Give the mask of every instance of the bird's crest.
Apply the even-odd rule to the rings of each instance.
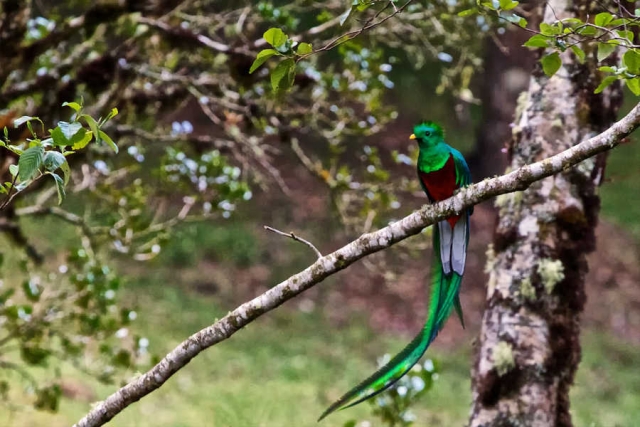
[[[414,135],[419,138],[421,138],[428,135],[439,136],[440,138],[444,138],[444,130],[440,125],[435,122],[431,121],[424,121],[414,126]]]

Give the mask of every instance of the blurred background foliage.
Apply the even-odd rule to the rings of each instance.
[[[72,174],[65,203],[59,208],[52,183],[34,183],[1,211],[0,360],[1,425],[69,425],[130,376],[145,369],[179,342],[234,307],[310,264],[315,256],[306,246],[263,231],[264,224],[301,234],[326,254],[359,235],[405,215],[425,203],[414,176],[415,149],[408,139],[413,123],[421,119],[439,120],[446,127],[448,142],[466,153],[476,180],[503,172],[510,119],[535,62],[535,52],[520,47],[528,35],[482,16],[460,18],[457,13],[476,4],[468,1],[414,1],[402,13],[331,50],[298,62],[290,92],[273,94],[269,71],[278,65],[273,60],[248,73],[257,53],[267,46],[261,35],[273,26],[318,48],[375,17],[394,13],[390,2],[373,2],[340,24],[352,2],[191,0],[19,2],[0,0],[2,23],[0,58],[0,123],[13,143],[27,144],[24,127],[13,127],[13,121],[23,115],[40,117],[49,129],[72,115],[64,101],[82,101],[89,115],[103,118],[115,106],[121,113],[104,126],[119,148],[118,156],[106,144],[95,144],[69,158]],[[423,235],[364,260],[252,325],[226,343],[206,352],[157,392],[125,411],[111,424],[129,426],[153,418],[153,425],[313,425],[322,408],[363,376],[383,353],[394,353],[422,322],[426,305],[424,252],[430,240]],[[577,425],[626,426],[640,418],[634,395],[640,394],[640,300],[638,256],[640,205],[634,198],[640,191],[640,144],[631,142],[612,151],[602,192],[603,213],[598,252],[591,257],[583,359],[572,401]],[[323,421],[328,425],[409,425],[413,419],[440,425],[462,424],[468,414],[470,353],[484,303],[484,253],[492,234],[496,214],[489,202],[475,209],[473,238],[463,294],[468,330],[452,324],[444,330],[425,366],[388,394]],[[2,182],[9,181],[16,155],[0,150]],[[525,1],[518,10],[524,15],[539,3]]]

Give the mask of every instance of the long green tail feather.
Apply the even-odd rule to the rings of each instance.
[[[460,300],[459,295],[458,296],[454,302],[454,308],[458,317],[460,322],[463,329],[467,329],[465,327],[464,317],[462,309]]]
[[[363,381],[345,394],[335,402],[319,417],[318,422],[338,409],[344,409],[353,406],[378,394],[390,387],[404,375],[420,358],[426,350],[430,341],[425,340],[424,329],[397,355],[372,375]],[[355,398],[359,398],[350,404],[349,402]]]
[[[320,416],[319,421],[338,409],[343,409],[353,406],[378,394],[389,388],[410,370],[422,356],[435,338],[449,316],[454,306],[462,322],[462,312],[459,306],[458,290],[460,286],[461,276],[455,273],[444,275],[438,249],[434,249],[434,260],[432,264],[431,284],[431,291],[427,321],[419,334],[399,353],[372,375],[350,390],[334,403]],[[433,248],[439,248],[440,242],[438,227],[433,227]],[[358,399],[351,403],[352,399]]]

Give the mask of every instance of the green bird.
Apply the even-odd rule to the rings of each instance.
[[[467,248],[469,237],[469,217],[473,211],[471,207],[459,215],[450,217],[438,223],[433,230],[433,240],[434,256],[431,269],[431,287],[427,321],[418,335],[399,353],[372,375],[338,399],[320,416],[319,421],[338,409],[344,409],[358,404],[376,395],[389,388],[408,372],[420,359],[443,326],[454,309],[464,327],[463,314],[459,297],[460,285],[465,265]],[[471,175],[467,164],[461,153],[447,144],[444,140],[443,128],[433,122],[424,122],[415,126],[410,139],[417,141],[419,148],[417,167],[418,178],[423,189],[431,203],[444,200],[452,196],[457,189],[471,184]]]

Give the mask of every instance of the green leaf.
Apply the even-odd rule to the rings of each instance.
[[[20,157],[18,162],[19,170],[19,178],[23,182],[32,178],[43,163],[44,149],[42,146],[34,146],[24,151]]]
[[[93,135],[96,139],[96,142],[99,142],[99,128],[97,123],[94,118],[86,114],[85,114],[80,117],[86,121],[90,128]]]
[[[461,17],[465,17],[474,15],[478,13],[478,12],[477,8],[470,8],[472,9],[467,9],[460,12],[457,15]]]
[[[250,68],[249,73],[251,74],[267,60],[271,57],[275,55],[279,55],[279,52],[274,49],[263,49],[257,54],[256,58]]]
[[[340,15],[339,22],[340,26],[343,26],[344,24],[349,18],[355,9],[354,7],[349,7],[344,13]],[[357,4],[357,2],[354,2],[354,4]]]
[[[40,298],[42,291],[42,287],[37,283],[33,280],[25,280],[22,284],[22,288],[25,295],[29,301],[33,302],[37,302]]]
[[[602,12],[602,13],[597,14],[594,20],[595,25],[598,26],[604,27],[608,25],[614,18],[610,13],[606,12]]]
[[[38,346],[37,342],[33,342],[36,340],[31,340],[21,343],[20,350],[21,351],[20,355],[24,362],[31,365],[42,365],[49,355],[51,351]],[[19,309],[23,310],[29,314],[33,313],[33,307],[30,305],[21,305]]]
[[[67,106],[71,108],[76,112],[79,112],[82,108],[82,107],[79,103],[75,102],[65,102],[61,105],[63,106]]]
[[[597,94],[602,92],[606,87],[610,85],[617,80],[618,80],[618,76],[609,76],[605,78],[604,78],[600,84],[595,90],[594,93]]]
[[[636,75],[640,74],[640,53],[634,50],[627,50],[623,56],[623,63],[627,68],[629,72]]]
[[[13,145],[6,145],[6,148],[18,155],[20,155],[25,151],[20,148],[20,147]]]
[[[626,79],[625,82],[627,86],[635,96],[640,96],[640,80],[637,78],[629,78],[631,79]]]
[[[578,59],[578,60],[582,65],[585,61],[585,57],[586,57],[585,53],[581,48],[576,45],[574,45],[570,47],[572,51]]]
[[[313,51],[312,45],[308,43],[302,42],[297,47],[297,51],[296,51],[298,55],[307,55],[312,53]]]
[[[43,161],[43,165],[47,171],[53,172],[59,168],[62,164],[66,162],[66,159],[63,154],[57,151],[47,151],[44,155]]]
[[[558,52],[554,52],[550,54],[542,57],[540,61],[542,65],[544,73],[551,78],[554,74],[558,71],[562,64],[560,57]]]
[[[634,38],[634,34],[632,31],[628,30],[618,30],[615,32],[619,35],[618,36],[629,41],[629,43],[633,43]]]
[[[356,8],[358,12],[362,12],[366,10],[373,5],[376,1],[374,0],[354,0],[353,5],[357,4]]]
[[[29,131],[35,139],[37,136],[33,129],[31,122],[32,121],[27,121],[26,124]]]
[[[271,84],[274,91],[285,90],[291,86],[292,82],[290,77],[291,71],[295,69],[295,61],[292,59],[286,59],[278,64],[271,74]]]
[[[18,174],[19,169],[18,165],[12,164],[9,167],[10,174],[14,177],[16,177]]]
[[[589,25],[589,26],[584,27],[576,31],[579,35],[588,36],[593,36],[597,35],[599,31],[594,27]]]
[[[581,19],[575,18],[566,18],[561,21],[565,26],[571,27],[575,27],[584,24],[584,23]]]
[[[624,18],[617,18],[619,19],[615,19],[608,24],[609,27],[619,27],[627,25],[631,25],[634,21]]]
[[[510,0],[499,0],[499,4],[501,9],[507,11],[512,9],[518,6],[519,2],[518,1]]]
[[[512,14],[504,16],[503,17],[504,19],[512,23],[514,23],[518,25],[523,28],[526,27],[527,23],[526,19],[517,15],[518,14]]]
[[[68,183],[71,175],[71,172],[69,164],[65,156],[65,162],[64,162],[60,165],[60,169],[63,171],[64,179],[64,183],[65,187]]]
[[[270,28],[263,34],[263,38],[271,45],[276,48],[277,48],[285,44],[288,38],[286,34],[279,28]]]
[[[109,113],[105,119],[104,122],[105,123],[114,117],[119,113],[118,109],[114,107]]]
[[[114,151],[117,155],[118,151],[118,148],[114,141],[104,132],[102,130],[98,130],[100,138],[106,142]]]
[[[67,123],[69,122],[59,121],[57,128],[61,128],[60,129],[67,140],[67,141],[71,142],[74,136],[83,129],[81,124],[77,122]]]
[[[58,197],[58,203],[60,206],[63,202],[65,198],[66,194],[63,179],[58,175],[54,173],[50,173],[50,174],[54,179],[55,180]]]
[[[73,150],[78,150],[84,148],[91,140],[93,136],[93,134],[91,131],[87,131],[83,129],[85,131],[82,133],[80,133],[76,135],[71,143],[73,144],[72,147]],[[80,136],[82,137],[77,137]]]
[[[57,127],[52,130],[50,130],[50,134],[53,141],[53,145],[56,146],[60,146],[65,147],[71,144],[70,143],[69,141],[65,136],[61,128]]]
[[[598,63],[599,62],[601,62],[609,56],[615,51],[616,47],[615,45],[606,43],[598,43],[597,56]]]
[[[481,2],[481,6],[482,6],[490,10],[494,10],[493,11],[497,10],[497,6],[500,4],[496,1],[494,4],[494,1],[483,1],[485,2]]]
[[[604,72],[615,73],[617,72],[617,68],[616,67],[606,66],[602,66],[598,68],[598,70]]]
[[[30,116],[22,116],[14,120],[14,127],[16,128],[20,126],[25,123],[27,123],[32,120],[40,120],[36,117]]]
[[[557,26],[548,24],[544,22],[540,24],[540,32],[544,35],[550,36],[557,35],[561,33],[561,29]]]
[[[537,34],[533,36],[526,42],[525,42],[523,46],[528,47],[535,48],[546,47],[550,44],[549,43],[550,38],[539,34]]]

